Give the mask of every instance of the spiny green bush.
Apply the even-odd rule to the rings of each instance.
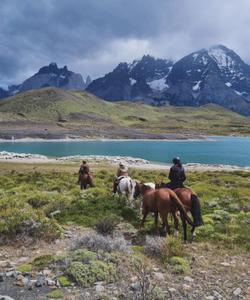
[[[117,273],[116,268],[112,263],[106,263],[102,261],[98,260],[91,260],[88,264],[84,264],[80,262],[72,262],[69,269],[68,270],[68,274],[73,277],[73,278],[77,283],[83,287],[88,287],[92,286],[95,282],[100,281],[104,281],[108,283],[110,283],[116,281],[117,277]]]

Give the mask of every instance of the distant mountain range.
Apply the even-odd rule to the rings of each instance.
[[[28,91],[28,90],[39,89],[45,87],[56,87],[71,90],[71,89],[80,90],[84,90],[91,82],[90,76],[87,77],[86,81],[84,81],[81,74],[78,74],[68,70],[67,65],[62,68],[58,68],[57,63],[51,63],[47,66],[43,67],[35,74],[31,77],[25,80],[22,84],[10,86],[7,91],[0,88],[0,99],[5,97],[14,95],[18,93]]]
[[[202,49],[186,56],[175,63],[170,60],[156,59],[150,56],[145,56],[140,60],[135,61],[131,64],[123,63],[118,65],[114,70],[103,77],[95,80],[87,87],[88,91],[106,100],[113,101],[127,100],[138,101],[143,101],[155,105],[163,105],[170,104],[176,106],[199,106],[208,103],[214,103],[233,110],[242,114],[250,115],[250,66],[243,62],[241,58],[233,51],[221,45],[217,45],[206,49]]]
[[[218,45],[208,48],[199,50],[190,54],[175,62],[167,59],[157,59],[148,55],[143,56],[140,60],[136,60],[131,63],[121,63],[111,72],[100,78],[93,80],[89,78],[84,82],[81,75],[68,70],[66,66],[61,69],[54,63],[40,69],[39,72],[19,85],[10,87],[8,91],[0,90],[0,97],[4,97],[32,89],[51,86],[67,89],[76,89],[80,90],[85,89],[89,92],[99,97],[109,101],[140,101],[157,106],[167,105],[182,106],[200,106],[209,103],[217,104],[230,109],[236,112],[246,115],[250,115],[250,66],[244,62],[235,52],[222,45]]]

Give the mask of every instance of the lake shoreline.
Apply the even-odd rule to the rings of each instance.
[[[134,169],[153,170],[169,170],[171,164],[162,163],[158,162],[154,162],[144,159],[140,158],[136,158],[128,156],[118,156],[96,155],[82,155],[59,157],[49,157],[42,155],[37,154],[17,153],[10,152],[4,151],[0,151],[0,162],[18,163],[31,164],[35,164],[39,165],[44,163],[55,164],[71,163],[80,164],[81,160],[87,160],[91,164],[96,165],[105,162],[111,165],[109,166],[115,167],[122,161],[130,168]],[[189,163],[183,165],[187,171],[196,171],[200,172],[211,171],[250,171],[250,166],[242,167],[233,165],[213,164]]]

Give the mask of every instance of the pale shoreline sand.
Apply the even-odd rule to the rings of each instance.
[[[133,168],[147,170],[169,170],[171,165],[162,163],[148,161],[148,160],[126,156],[116,156],[94,155],[82,155],[53,158],[50,158],[46,156],[37,154],[14,153],[3,151],[0,154],[0,162],[20,163],[35,164],[49,163],[54,164],[60,164],[68,162],[73,163],[78,163],[82,160],[88,160],[89,163],[96,164],[103,162],[106,162],[113,166],[117,166],[120,161],[121,161],[127,164],[129,168]],[[197,171],[201,172],[208,171],[250,171],[250,167],[242,167],[230,165],[216,164],[207,164],[193,163],[183,164],[187,171]]]
[[[195,138],[185,138],[157,139],[145,139],[147,138],[139,139],[106,139],[98,138],[92,139],[88,138],[84,139],[83,138],[75,139],[65,138],[67,139],[53,139],[33,138],[25,138],[10,140],[12,139],[0,139],[0,143],[17,143],[24,142],[22,143],[37,142],[46,142],[44,143],[51,142],[118,142],[139,141],[150,141],[150,142],[154,141],[158,142],[165,141],[163,142],[179,141],[177,142],[184,141],[182,142],[189,141],[214,141],[214,138],[216,138],[216,136],[201,136],[203,137]]]

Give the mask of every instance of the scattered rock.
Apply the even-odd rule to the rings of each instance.
[[[1,268],[5,268],[10,267],[10,262],[5,260],[4,261],[0,261],[0,266]]]
[[[130,286],[130,289],[134,291],[136,291],[140,290],[141,287],[139,282],[134,282],[136,283],[132,283]]]
[[[154,275],[155,279],[160,282],[163,281],[164,283],[165,279],[164,274],[159,272],[155,272]]]
[[[241,293],[241,288],[236,288],[233,292],[234,297],[235,296],[239,296]]]
[[[56,284],[57,283],[53,280],[49,278],[47,278],[46,281],[47,285],[50,286],[55,286]]]
[[[184,284],[182,285],[184,286],[182,286],[184,290],[190,290],[192,287],[190,285]]]
[[[221,265],[226,267],[230,267],[232,265],[230,263],[226,262],[222,262]]]
[[[99,285],[96,285],[95,289],[98,294],[100,294],[104,292],[105,290],[105,289],[102,285],[98,284]]]
[[[184,279],[186,281],[192,283],[190,282],[194,282],[194,279],[189,276],[185,276]]]
[[[4,296],[0,295],[0,300],[15,300],[15,299],[8,296]]]
[[[40,287],[44,286],[46,282],[44,276],[39,276],[36,281],[35,284],[36,287]]]

